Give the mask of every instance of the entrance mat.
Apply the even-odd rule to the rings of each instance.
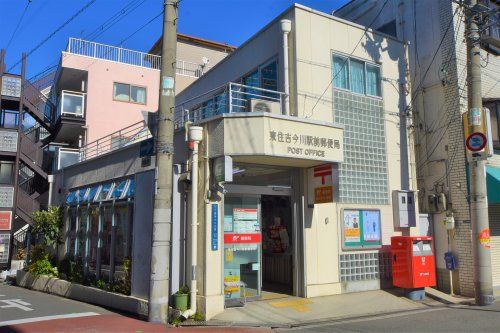
[[[262,291],[260,300],[264,301],[276,299],[290,298],[291,296],[287,294],[278,293],[272,292]]]
[[[311,300],[307,299],[300,298],[296,298],[294,299],[279,301],[269,302],[269,305],[274,307],[277,308],[289,308],[294,310],[298,312],[310,312],[311,310],[308,305],[313,303]]]

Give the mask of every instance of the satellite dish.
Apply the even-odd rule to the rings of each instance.
[[[209,64],[209,58],[204,56],[203,58],[202,56],[202,61],[204,65],[205,66]]]

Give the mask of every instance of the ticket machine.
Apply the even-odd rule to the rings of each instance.
[[[392,267],[393,285],[399,287],[404,288],[408,290],[419,289],[436,285],[435,266],[435,260],[432,243],[432,237],[426,236],[396,236],[391,238]]]

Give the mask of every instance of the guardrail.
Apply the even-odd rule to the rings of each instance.
[[[80,148],[80,162],[94,158],[132,144],[138,142],[151,138],[152,136],[147,125],[143,120],[139,122],[131,125],[88,144]]]
[[[268,112],[278,114],[283,114],[283,105],[286,94],[282,92],[230,82],[220,87],[216,88],[196,97],[192,98],[177,105],[175,111],[174,124],[175,128],[179,128],[183,127],[186,121],[190,121],[195,122],[225,113],[252,112]]]
[[[131,65],[160,70],[161,66],[161,56],[104,44],[84,40],[76,38],[70,38],[67,45],[66,52],[73,54],[122,63]],[[177,60],[176,67],[176,74],[197,78],[201,77],[204,73],[208,71],[211,67],[192,62],[181,60]]]
[[[159,70],[161,66],[161,57],[159,56],[142,52],[104,44],[93,42],[75,38],[70,38],[66,50],[66,52],[74,54],[112,61],[148,68],[157,69]]]

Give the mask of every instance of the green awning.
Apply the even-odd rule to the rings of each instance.
[[[487,189],[488,203],[491,204],[500,204],[500,168],[487,166]]]

